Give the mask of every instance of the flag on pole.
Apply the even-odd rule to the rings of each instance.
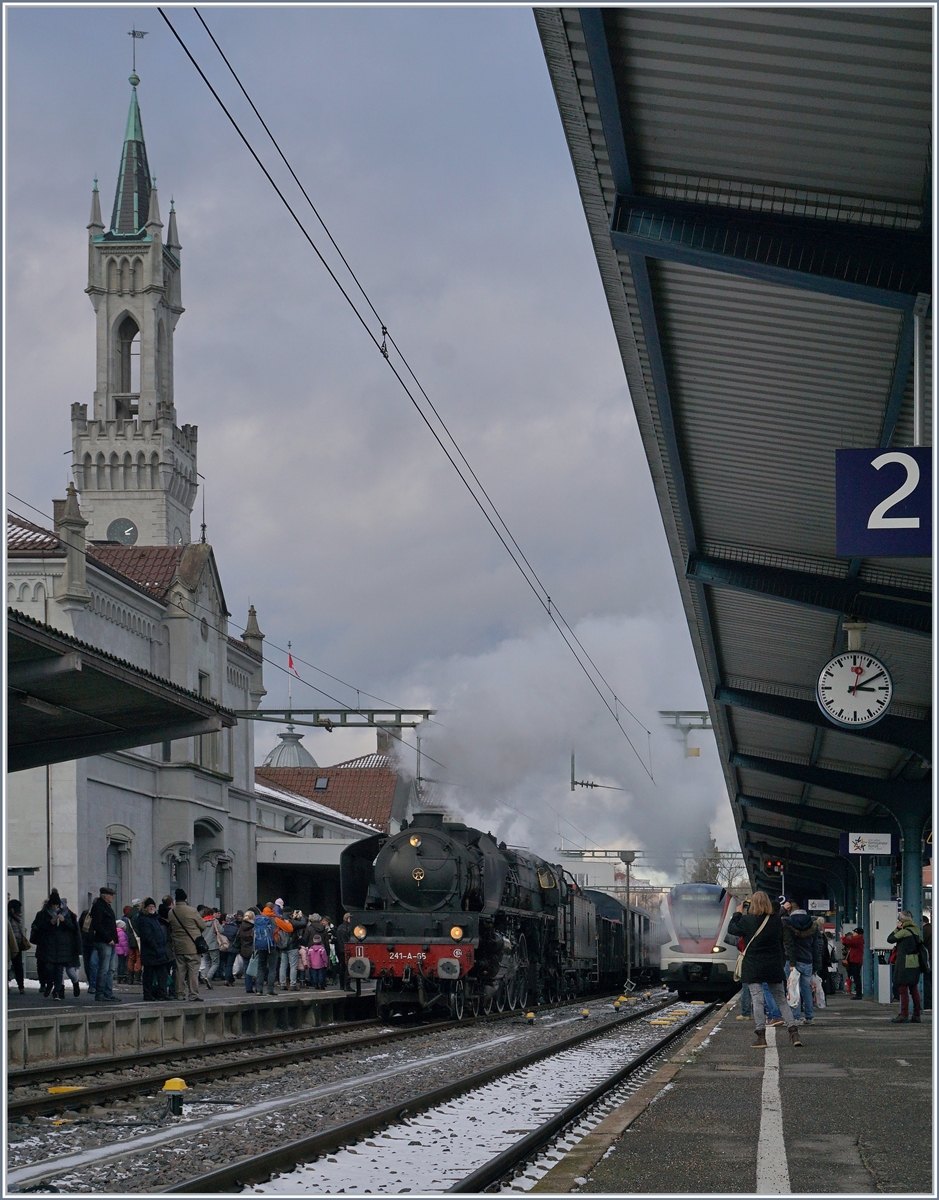
[[[288,652],[288,670],[292,672],[298,678],[300,678],[294,664],[294,661],[290,652]]]

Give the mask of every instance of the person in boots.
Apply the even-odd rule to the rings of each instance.
[[[766,1047],[766,1024],[763,983],[767,984],[779,1010],[793,1046],[801,1046],[802,1042],[786,998],[784,960],[783,933],[780,918],[765,892],[757,891],[743,905],[739,905],[728,926],[728,933],[744,940],[744,955],[741,972],[741,981],[744,987],[749,987],[754,1015],[755,1035],[752,1047]]]
[[[887,942],[896,944],[896,957],[894,965],[894,979],[899,991],[900,1013],[892,1019],[893,1023],[921,1023],[921,1001],[918,984],[922,968],[921,952],[923,947],[921,930],[907,910],[899,912],[896,929],[887,935]],[[913,1001],[913,1014],[908,1013],[911,992]]]

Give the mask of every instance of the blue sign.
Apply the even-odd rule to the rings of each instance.
[[[836,552],[839,557],[930,557],[932,553],[932,448],[918,448],[855,450],[836,450]]]

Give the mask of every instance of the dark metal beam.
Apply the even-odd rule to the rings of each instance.
[[[197,736],[218,732],[229,724],[220,714],[208,718],[184,723],[180,722],[111,733],[90,734],[8,747],[8,769],[12,772],[43,765]]]
[[[779,854],[776,849],[767,846],[761,850],[761,854],[785,858],[789,868],[796,867],[801,867],[823,872],[837,872],[839,864],[844,862],[844,858],[828,857],[814,854],[795,848],[790,852]],[[775,877],[775,882],[778,887],[780,880]],[[794,873],[787,869],[787,875]],[[760,849],[760,843],[754,843]]]
[[[8,667],[7,678],[7,687],[20,690],[36,683],[56,678],[63,675],[81,671],[82,667],[81,655],[76,651],[54,657],[28,660],[19,662],[11,662]]]
[[[735,799],[737,805],[743,808],[754,809],[773,813],[795,821],[806,822],[839,832],[896,833],[895,819],[842,813],[809,804],[787,803],[738,793]]]
[[[840,853],[840,847],[838,838],[829,838],[824,836],[792,831],[782,828],[745,821],[740,824],[743,830],[781,841],[784,845],[794,847],[800,846],[821,851],[837,857]]]
[[[871,583],[854,578],[841,579],[781,568],[702,556],[692,552],[687,560],[686,577],[711,586],[761,594],[780,601],[871,621],[930,637],[932,624],[932,593]]]
[[[869,741],[875,741],[913,751],[928,762],[931,758],[932,746],[930,722],[887,715],[869,729],[845,729],[833,725],[821,711],[815,702],[748,690],[719,686],[715,690],[715,698],[719,703],[765,713]]]
[[[611,237],[617,250],[662,260],[680,262],[773,284],[839,296],[910,312],[917,293],[931,289],[931,245],[929,233],[825,220],[625,193],[617,196],[611,223]]]
[[[931,798],[931,781],[928,777],[922,781],[888,780],[813,766],[792,763],[734,752],[730,756],[731,765],[775,776],[791,779],[830,790],[860,797],[882,805],[890,810],[912,806],[928,808]]]

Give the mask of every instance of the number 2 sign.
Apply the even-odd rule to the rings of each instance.
[[[843,557],[930,557],[932,552],[932,448],[919,448],[855,450],[836,450],[836,503],[837,555]]]

